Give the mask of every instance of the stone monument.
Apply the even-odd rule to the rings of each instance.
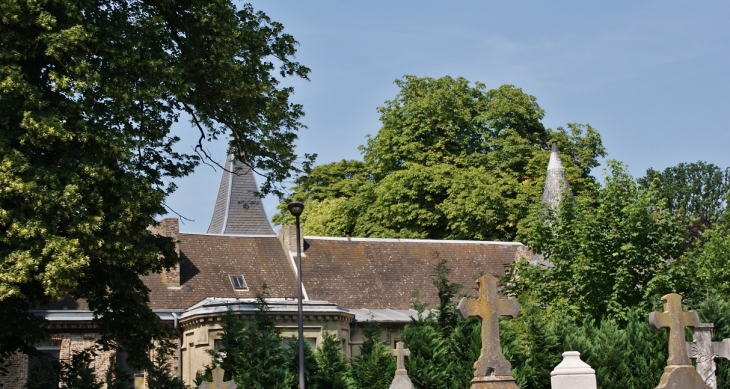
[[[594,369],[580,359],[580,353],[576,351],[567,351],[562,354],[563,360],[551,373],[551,389],[597,389],[597,383]]]
[[[410,351],[404,348],[403,342],[399,341],[396,346],[397,349],[391,350],[391,355],[397,357],[397,367],[394,378],[389,388],[390,389],[415,389],[410,379],[407,374],[405,367],[405,357],[410,355]]]
[[[678,294],[672,293],[662,297],[664,313],[651,312],[649,316],[649,323],[653,329],[667,328],[669,340],[668,350],[669,354],[667,365],[656,389],[708,389],[702,378],[692,365],[686,351],[685,327],[695,327],[699,325],[699,317],[695,311],[683,312],[681,304],[682,297]]]
[[[712,323],[701,323],[693,328],[693,342],[686,342],[687,353],[689,357],[696,360],[696,369],[707,386],[713,389],[717,389],[715,358],[721,358],[730,359],[730,339],[725,339],[720,342],[712,342],[712,330],[714,326]]]
[[[498,279],[491,275],[485,274],[476,281],[479,286],[478,299],[462,298],[458,306],[458,310],[463,318],[478,316],[481,320],[481,330],[482,346],[479,359],[474,364],[474,377],[471,381],[471,389],[519,389],[511,375],[511,364],[504,356],[500,345],[499,330],[499,316],[507,316],[516,317],[519,313],[520,306],[516,300],[511,298],[507,299],[499,296],[497,288]]]
[[[224,370],[219,367],[221,366],[216,366],[216,368],[212,370],[211,375],[212,373],[213,381],[211,382],[205,382],[201,383],[198,387],[200,389],[236,389],[237,385],[232,381],[223,381],[224,374]]]

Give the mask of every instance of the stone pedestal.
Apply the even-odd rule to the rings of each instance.
[[[515,382],[514,378],[511,376],[497,376],[492,375],[488,376],[484,376],[474,377],[471,381],[471,389],[519,389]]]
[[[594,369],[580,359],[580,353],[576,351],[569,351],[562,354],[563,360],[551,373],[551,385],[552,389],[597,389],[597,383]]]
[[[406,369],[397,369],[395,373],[394,379],[388,389],[415,389],[413,384],[409,377],[408,377]]]
[[[668,365],[665,369],[659,384],[655,389],[708,389],[709,387],[705,383],[692,365]]]

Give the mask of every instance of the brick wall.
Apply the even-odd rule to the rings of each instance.
[[[149,227],[149,230],[154,234],[170,237],[176,241],[176,253],[180,254],[178,239],[179,231],[179,220],[176,218],[164,218],[156,225]],[[180,268],[179,264],[174,267],[164,272],[164,281],[168,288],[180,288]]]
[[[17,353],[10,357],[4,366],[8,370],[6,376],[0,376],[0,388],[5,389],[9,389],[22,388],[26,381],[27,375],[28,358],[25,354]]]
[[[52,339],[61,341],[60,352],[60,357],[61,361],[68,363],[73,354],[94,347],[99,336],[98,334],[67,333],[53,334],[51,338]],[[12,356],[6,365],[8,372],[5,376],[0,376],[0,388],[5,389],[11,389],[22,388],[26,381],[34,377],[28,377],[28,358],[25,354],[19,353]],[[96,374],[97,380],[103,381],[110,366],[112,351],[105,351],[97,350],[97,354],[92,364]]]

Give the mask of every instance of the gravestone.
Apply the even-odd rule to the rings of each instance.
[[[204,382],[199,385],[198,389],[236,389],[237,385],[232,381],[223,381],[224,374],[224,370],[219,367],[221,366],[216,366],[216,368],[212,370],[211,375],[212,373],[213,381],[211,382]]]
[[[478,316],[481,320],[481,330],[482,346],[479,359],[474,363],[474,377],[471,381],[471,389],[519,389],[511,375],[511,364],[504,356],[500,345],[499,330],[499,317],[504,316],[516,317],[519,313],[520,306],[515,299],[500,298],[497,288],[498,279],[491,275],[485,274],[476,281],[479,286],[478,299],[462,298],[458,306],[458,310],[463,318]]]
[[[580,353],[576,351],[567,351],[562,354],[563,360],[551,373],[551,389],[597,389],[597,383],[594,369],[580,359]]]
[[[410,355],[410,350],[404,348],[404,343],[399,341],[396,345],[396,349],[391,350],[391,355],[397,357],[397,367],[394,378],[389,388],[390,389],[415,389],[413,384],[407,374],[405,367],[404,358]]]
[[[691,364],[690,359],[686,351],[685,327],[694,327],[699,325],[699,317],[695,311],[683,312],[681,304],[682,297],[678,294],[672,293],[662,297],[664,312],[651,312],[649,316],[649,322],[653,329],[667,328],[669,340],[669,356],[665,370],[656,389],[708,389],[700,375]]]
[[[696,363],[696,369],[707,386],[713,389],[717,389],[715,358],[721,358],[730,359],[730,339],[725,339],[720,342],[712,342],[712,330],[714,326],[712,323],[701,323],[693,328],[693,342],[686,342],[687,353],[689,357],[695,359]]]

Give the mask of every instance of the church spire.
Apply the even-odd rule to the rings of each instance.
[[[221,180],[212,218],[207,233],[214,234],[257,235],[275,235],[264,209],[260,197],[256,195],[257,186],[253,171],[244,164],[234,160],[233,156],[228,156]]]
[[[553,142],[549,161],[547,171],[546,181],[542,198],[542,203],[551,208],[556,207],[560,203],[563,193],[567,193],[570,197],[570,191],[569,184],[565,176],[563,166],[559,154],[557,142]]]

